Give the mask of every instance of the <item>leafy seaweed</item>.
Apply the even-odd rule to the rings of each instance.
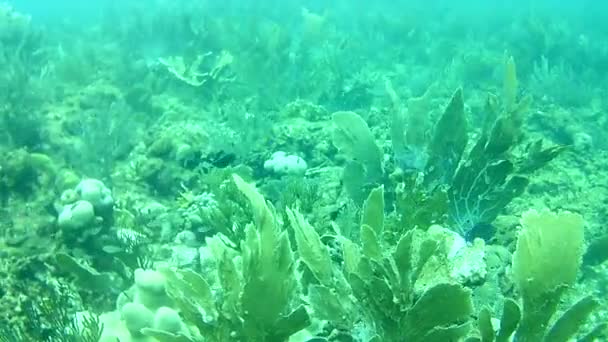
[[[496,342],[505,342],[510,340],[511,336],[516,329],[519,322],[521,318],[521,309],[515,301],[511,299],[506,299],[504,303],[501,317],[500,322],[500,326],[496,338]]]
[[[384,229],[384,209],[385,205],[384,200],[384,189],[382,185],[380,187],[373,189],[370,193],[367,199],[364,203],[361,218],[361,226],[367,226],[371,228],[376,234],[381,235]]]
[[[240,250],[236,250],[224,241],[221,235],[209,239],[209,245],[212,250],[217,267],[217,274],[209,275],[209,280],[191,270],[163,270],[168,279],[169,291],[187,322],[197,327],[205,341],[224,341],[236,338],[259,341],[286,341],[290,336],[310,325],[308,314],[300,302],[298,295],[298,284],[295,271],[295,260],[288,237],[277,219],[273,209],[253,185],[246,183],[240,176],[234,175],[234,183],[250,202],[253,213],[253,224],[246,225],[244,238],[240,243]]]
[[[63,271],[71,274],[75,276],[76,280],[81,287],[99,291],[105,291],[114,292],[115,288],[115,281],[109,273],[102,273],[87,265],[83,264],[68,254],[62,253],[58,253],[55,257],[55,262],[58,268]]]
[[[530,102],[529,96],[518,100],[518,83],[514,59],[510,57],[505,60],[502,102],[495,96],[489,94],[485,109],[485,118],[480,132],[474,141],[470,141],[462,88],[456,90],[437,121],[430,140],[425,142],[426,127],[417,127],[419,117],[427,117],[423,111],[428,108],[430,89],[423,97],[410,100],[411,113],[406,116],[399,104],[399,99],[390,82],[386,81],[386,89],[392,102],[391,136],[394,159],[397,167],[404,166],[389,177],[397,184],[386,182],[381,152],[364,120],[353,112],[334,112],[334,145],[349,158],[344,168],[343,181],[348,194],[357,204],[361,204],[374,185],[384,184],[395,203],[401,229],[426,228],[434,223],[447,223],[462,235],[470,239],[479,236],[490,237],[483,228],[489,226],[511,201],[522,194],[529,183],[529,175],[541,168],[565,150],[563,146],[545,146],[540,139],[523,146],[522,128]]]
[[[396,187],[395,192],[395,212],[397,215],[397,223],[395,227],[397,235],[411,229],[426,229],[433,224],[438,224],[446,222],[448,211],[448,193],[445,187],[438,186],[432,189],[426,188],[417,177],[410,176],[401,180]]]
[[[545,341],[568,341],[577,334],[578,330],[583,326],[588,318],[601,304],[591,296],[585,296],[565,311],[552,326],[547,333],[545,337]]]
[[[488,118],[495,118],[493,124],[486,123],[480,135],[467,155],[461,160],[448,188],[449,210],[450,218],[456,230],[466,237],[479,225],[491,224],[498,215],[512,200],[523,193],[529,182],[527,175],[547,164],[565,149],[561,146],[543,148],[541,140],[528,145],[522,155],[515,155],[514,150],[521,142],[521,129],[524,119],[523,115],[531,103],[528,97],[517,101],[517,78],[515,72],[515,64],[512,58],[508,58],[505,66],[504,91],[502,107],[501,109],[494,97],[489,97],[487,106]]]
[[[314,263],[308,262],[319,284],[311,284],[308,289],[308,298],[317,318],[324,319],[351,332],[353,338],[359,341],[442,341],[456,340],[465,336],[470,328],[469,317],[472,311],[470,291],[456,284],[442,283],[429,287],[419,296],[414,296],[413,286],[421,269],[437,249],[421,247],[415,248],[413,231],[409,231],[402,236],[396,246],[383,242],[383,219],[384,213],[383,188],[379,187],[371,191],[365,203],[361,223],[360,244],[351,241],[343,236],[339,237],[343,254],[343,262],[342,267],[323,266],[322,260],[329,262],[327,257],[317,257]],[[317,243],[311,244],[297,243],[299,255],[310,255],[312,251],[318,251],[318,255],[324,255],[325,248]],[[306,228],[309,241],[318,241],[318,234],[307,223],[299,222],[297,226]],[[327,282],[329,270],[333,270],[332,282]]]
[[[334,145],[349,158],[344,170],[344,177],[345,187],[353,199],[358,203],[362,203],[370,189],[366,189],[370,185],[377,185],[382,181],[383,175],[383,154],[367,124],[359,115],[353,112],[336,112],[332,116],[335,127],[333,137]]]
[[[464,107],[464,101],[462,89],[457,89],[436,125],[434,135],[427,148],[429,159],[425,168],[425,180],[427,183],[440,184],[445,184],[450,182],[461,160],[463,153],[468,141],[467,122]]]
[[[390,81],[388,79],[385,83],[385,88],[390,98],[392,103],[391,124],[390,128],[393,151],[396,165],[406,172],[419,172],[423,170],[428,161],[429,156],[426,147],[429,122],[428,118],[430,110],[430,98],[435,85],[430,86],[421,97],[412,98],[407,101],[408,107],[406,112],[402,107],[401,102]]]
[[[240,249],[240,242],[245,236],[245,227],[250,218],[251,210],[247,199],[240,191],[233,180],[232,175],[237,174],[246,179],[251,179],[251,170],[246,167],[231,167],[224,169],[212,169],[201,177],[201,182],[205,187],[205,192],[199,198],[206,197],[212,201],[206,205],[200,205],[197,201],[197,197],[189,192],[182,193],[182,198],[185,202],[181,207],[190,207],[194,205],[196,212],[202,219],[204,225],[209,228],[214,233],[219,233],[223,235],[232,242],[234,247]]]
[[[299,253],[299,257],[308,267],[321,284],[328,285],[333,283],[333,273],[331,257],[327,248],[322,242],[320,238],[314,229],[304,218],[299,212],[291,210],[287,207],[287,216],[294,233],[296,243]]]

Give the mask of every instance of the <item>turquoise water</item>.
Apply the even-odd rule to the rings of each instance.
[[[370,1],[137,1],[22,1],[0,2],[0,342],[35,341],[239,341],[243,342],[396,341],[606,341],[608,232],[606,228],[608,97],[608,7],[597,1]]]

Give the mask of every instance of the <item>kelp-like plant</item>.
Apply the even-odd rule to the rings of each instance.
[[[189,270],[175,270],[167,269],[163,271],[167,278],[169,295],[173,298],[185,321],[198,329],[200,334],[199,338],[171,334],[167,332],[144,329],[144,334],[155,337],[161,341],[227,341],[232,340],[270,342],[286,341],[293,334],[307,327],[310,323],[309,317],[299,295],[299,287],[295,268],[296,262],[287,233],[282,227],[273,208],[254,187],[235,174],[234,182],[238,188],[249,200],[254,214],[254,223],[247,225],[244,238],[240,243],[240,250],[236,250],[219,235],[208,239],[208,245],[212,252],[214,261],[217,266],[217,273],[202,275]]]
[[[414,221],[402,222],[402,229],[418,227],[425,228],[447,216],[447,222],[462,235],[470,238],[484,235],[480,228],[491,224],[500,212],[516,197],[522,194],[529,182],[529,175],[545,165],[564,150],[563,146],[544,147],[541,139],[526,145],[522,144],[522,128],[525,114],[530,104],[530,98],[517,99],[517,81],[515,64],[513,58],[508,58],[505,65],[504,92],[501,103],[496,96],[489,95],[485,111],[485,121],[478,138],[470,142],[462,89],[455,91],[435,126],[431,137],[426,142],[413,125],[420,121],[413,118],[403,118],[397,96],[388,82],[387,89],[393,103],[392,135],[393,151],[398,164],[407,166],[401,170],[403,175],[395,188],[397,213],[407,218],[413,213],[423,213],[424,215],[414,215]],[[351,112],[339,112],[334,114],[335,131],[333,144],[349,158],[344,170],[344,182],[346,190],[356,202],[361,203],[371,188],[383,183],[391,185],[383,173],[382,153],[366,123],[360,116]],[[428,103],[428,94],[410,104],[414,110],[407,115],[421,115],[423,104]],[[420,218],[436,220],[426,222]]]
[[[501,106],[495,96],[489,96],[486,107],[486,121],[479,137],[468,154],[459,161],[459,165],[451,179],[448,195],[450,204],[449,213],[456,229],[463,235],[476,234],[475,230],[479,225],[490,224],[513,199],[523,193],[529,182],[529,175],[545,165],[564,150],[564,146],[543,147],[543,140],[537,140],[527,145],[517,155],[515,152],[522,142],[522,127],[524,120],[523,114],[528,110],[530,103],[529,96],[517,101],[517,80],[514,60],[510,57],[505,64],[504,92]],[[435,135],[448,134],[449,126],[437,131]],[[464,114],[453,120],[452,125],[465,120]],[[440,156],[450,152],[439,147],[436,155]],[[466,143],[466,134],[459,133],[462,138]],[[463,107],[459,105],[458,111],[464,112]]]
[[[232,246],[238,250],[240,249],[240,242],[245,238],[245,226],[250,220],[250,213],[248,200],[243,195],[233,180],[233,174],[237,174],[243,179],[247,180],[252,179],[252,170],[247,167],[241,166],[219,169],[221,168],[211,168],[208,173],[201,175],[201,184],[204,184],[204,192],[198,195],[182,193],[182,202],[181,207],[186,210],[194,210],[195,214],[202,218],[203,224],[210,232],[222,234],[225,242],[230,241]]]
[[[250,202],[256,224],[248,224],[240,250],[235,249],[219,234],[207,240],[217,269],[211,274],[202,275],[190,270],[163,269],[168,282],[168,291],[185,322],[196,328],[199,334],[189,336],[146,328],[142,333],[162,341],[285,341],[311,324],[312,318],[324,322],[343,338],[360,342],[425,341],[508,341],[513,334],[521,341],[565,341],[574,336],[598,304],[591,296],[583,298],[554,320],[558,304],[566,289],[573,285],[582,255],[583,239],[582,217],[572,213],[527,212],[522,219],[523,227],[513,259],[514,278],[521,300],[506,299],[500,327],[495,330],[491,323],[491,311],[485,308],[480,312],[477,323],[479,334],[473,330],[471,290],[441,276],[441,264],[447,261],[449,246],[445,240],[416,229],[404,231],[393,244],[385,215],[384,190],[382,186],[372,189],[362,206],[359,241],[350,240],[337,231],[333,238],[337,243],[330,248],[298,210],[286,209],[287,222],[295,242],[295,252],[273,209],[253,186],[234,175],[234,183]],[[601,325],[592,330],[588,336],[597,336],[605,326]]]
[[[350,332],[354,340],[366,342],[393,341],[456,341],[465,337],[471,326],[469,318],[473,310],[470,291],[458,284],[441,282],[422,287],[424,291],[415,294],[414,285],[427,262],[443,253],[442,244],[435,240],[416,236],[414,229],[404,233],[395,245],[384,241],[384,211],[383,188],[379,187],[371,191],[363,206],[360,230],[361,243],[352,241],[341,235],[336,236],[341,246],[343,262],[338,265],[332,261],[329,251],[314,228],[296,211],[287,210],[290,225],[293,229],[299,256],[314,278],[308,287],[308,301],[313,309],[315,318],[328,321],[331,325]]]
[[[401,235],[397,244],[384,241],[384,196],[382,187],[373,189],[364,204],[360,228],[361,241],[352,241],[338,233],[334,237],[339,247],[332,253],[316,231],[297,210],[286,208],[287,226],[291,227],[296,244],[294,253],[289,239],[273,208],[254,187],[235,175],[233,179],[234,183],[250,202],[255,222],[245,227],[245,235],[238,250],[220,234],[207,239],[216,271],[202,275],[190,270],[164,269],[169,293],[185,321],[200,333],[190,336],[143,328],[142,333],[162,341],[286,341],[294,334],[310,326],[312,317],[344,331],[356,341],[438,341],[457,340],[466,336],[471,327],[470,315],[473,311],[470,291],[458,284],[442,282],[414,286],[428,260],[445,260],[445,251],[441,242],[426,236],[417,236],[413,230]]]

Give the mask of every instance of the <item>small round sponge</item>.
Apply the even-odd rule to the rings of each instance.
[[[159,330],[176,334],[183,330],[183,324],[182,320],[177,311],[171,308],[167,307],[160,307],[156,312],[154,316],[153,328]]]
[[[58,226],[63,229],[70,230],[75,230],[84,228],[93,223],[95,219],[95,215],[93,205],[89,202],[80,200],[72,204],[64,206],[58,217]]]
[[[168,297],[165,290],[166,280],[164,276],[159,271],[151,270],[137,269],[134,273],[135,286],[136,288],[134,301],[142,304],[150,310],[155,310],[167,303]]]
[[[264,169],[271,172],[282,175],[303,175],[306,171],[308,167],[306,161],[300,157],[295,155],[287,155],[285,152],[279,151],[274,153],[269,160],[265,161],[264,165]]]
[[[82,179],[75,189],[76,193],[79,195],[80,199],[91,203],[95,209],[96,214],[101,216],[105,213],[111,212],[114,202],[110,189],[105,186],[102,182],[96,179]]]
[[[154,316],[153,312],[140,303],[127,303],[122,307],[121,312],[121,316],[128,330],[132,336],[141,336],[141,329],[151,327],[154,321]]]

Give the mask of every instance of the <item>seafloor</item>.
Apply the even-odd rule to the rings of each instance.
[[[280,1],[138,1],[73,7],[68,3],[43,9],[0,6],[0,341],[213,341],[272,342],[291,341],[519,341],[606,341],[608,150],[608,27],[600,5],[484,5],[456,1],[402,5],[381,1],[366,4],[349,1],[316,2]]]

